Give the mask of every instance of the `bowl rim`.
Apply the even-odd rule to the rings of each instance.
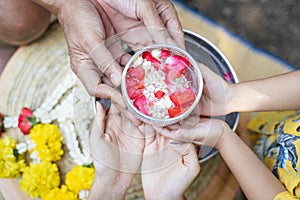
[[[155,45],[150,45],[143,48],[137,51],[129,60],[125,66],[122,73],[121,85],[121,89],[123,96],[125,102],[126,102],[127,106],[135,112],[138,116],[138,118],[144,121],[151,122],[155,124],[161,125],[163,126],[172,124],[180,121],[184,119],[189,116],[190,113],[195,109],[199,102],[202,95],[203,87],[203,77],[199,67],[195,59],[185,50],[179,47],[167,44],[153,44]],[[138,110],[133,104],[130,99],[127,93],[126,84],[126,74],[128,69],[136,58],[142,54],[144,52],[148,50],[158,49],[161,48],[165,48],[176,51],[187,57],[197,74],[198,76],[198,83],[199,87],[197,91],[198,93],[192,105],[184,112],[178,116],[171,118],[164,119],[156,118],[147,115]]]

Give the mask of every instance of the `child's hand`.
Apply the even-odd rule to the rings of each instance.
[[[224,121],[215,119],[201,119],[198,117],[190,117],[177,127],[175,129],[170,127],[165,127],[159,130],[158,129],[158,133],[168,138],[182,142],[193,143],[199,145],[203,145],[217,148],[218,150],[222,144],[222,137],[230,132],[233,132],[228,125]]]
[[[203,77],[204,84],[203,89],[202,96],[200,100],[199,107],[199,111],[201,115],[215,116],[220,115],[224,115],[229,113],[232,112],[228,106],[228,102],[230,101],[232,93],[232,84],[231,84],[227,82],[221,77],[216,74],[207,67],[202,64],[199,64],[199,67],[202,73]]]

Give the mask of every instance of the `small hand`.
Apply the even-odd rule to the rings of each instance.
[[[177,141],[184,142],[193,143],[202,146],[202,145],[207,146],[219,148],[222,144],[222,138],[224,135],[234,132],[230,128],[227,123],[222,120],[214,119],[201,119],[198,117],[191,116],[182,122],[182,124],[176,129],[168,127],[164,127],[159,130],[160,134],[166,137]]]
[[[224,79],[213,72],[208,68],[202,64],[199,64],[199,66],[203,76],[204,85],[201,100],[200,98],[199,108],[198,108],[201,115],[214,116],[227,114],[231,112],[227,105],[230,100],[232,91],[231,89],[233,85],[223,80]]]
[[[184,193],[189,186],[200,171],[200,167],[194,145],[190,144],[179,144],[179,143],[171,145],[170,140],[158,134],[154,135],[146,135],[146,146],[144,152],[142,166],[142,180],[143,188],[146,199],[183,199]]]

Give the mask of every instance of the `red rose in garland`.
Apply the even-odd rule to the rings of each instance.
[[[1,136],[5,131],[4,126],[3,120],[4,122],[4,117],[0,112],[0,138]]]
[[[22,133],[25,134],[29,134],[30,130],[33,126],[37,124],[36,119],[34,116],[32,111],[28,108],[22,108],[21,113],[19,116],[18,121],[18,126]]]

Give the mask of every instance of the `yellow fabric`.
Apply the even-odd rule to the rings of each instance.
[[[279,180],[283,183],[284,183],[288,191],[292,194],[294,194],[294,192],[295,188],[299,186],[300,181],[300,177],[296,170],[292,167],[292,165],[290,161],[288,161],[286,165],[286,168],[279,168],[278,170]]]
[[[287,116],[291,115],[295,113],[295,111],[287,111],[283,112],[265,112],[259,113],[257,117],[254,118],[248,123],[247,128],[251,130],[251,131],[264,133],[265,134],[271,134],[275,131],[273,130],[275,126],[275,125],[279,123],[281,121]]]
[[[295,116],[290,118],[285,121],[284,132],[299,136],[300,136],[300,127],[299,123],[295,123],[294,121],[298,119],[300,116],[298,115]],[[298,131],[296,130],[299,129]]]
[[[275,200],[284,199],[300,199],[300,124],[300,115],[298,111],[287,111],[285,112],[268,112],[260,113],[248,123],[247,127],[259,135],[258,139],[254,148],[254,150],[267,166],[278,178],[282,184],[286,187],[287,191],[276,196]]]
[[[297,200],[297,198],[290,195],[290,193],[286,191],[285,191],[281,193],[280,193],[275,196],[274,200]]]

